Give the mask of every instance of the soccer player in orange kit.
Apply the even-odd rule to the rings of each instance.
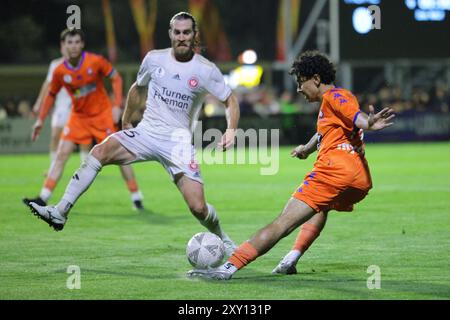
[[[122,101],[122,77],[104,57],[83,50],[84,46],[84,33],[79,29],[66,29],[61,34],[60,38],[66,48],[67,58],[55,68],[48,92],[43,102],[38,118],[33,127],[32,141],[36,140],[42,128],[43,123],[53,104],[57,93],[64,87],[71,97],[73,104],[69,120],[63,130],[55,159],[50,168],[46,179],[40,193],[39,197],[33,199],[25,198],[22,200],[27,206],[31,201],[44,206],[49,199],[61,176],[66,162],[77,144],[82,145],[90,145],[94,139],[98,144],[111,134],[117,131],[117,124],[120,118]],[[143,209],[142,196],[137,186],[131,166],[127,165],[120,167],[124,179],[131,194],[134,209]],[[102,80],[106,77],[110,78],[115,99],[111,102]]]
[[[299,226],[302,227],[293,249],[272,272],[288,274],[296,273],[295,265],[300,257],[317,237],[324,226],[329,210],[344,211],[352,211],[354,204],[362,200],[373,186],[367,161],[365,158],[363,136],[362,130],[380,130],[392,125],[393,109],[385,108],[375,115],[373,105],[368,115],[360,110],[357,99],[349,90],[334,87],[335,75],[335,68],[326,56],[316,51],[308,51],[299,56],[292,66],[290,74],[295,75],[298,85],[298,92],[303,94],[309,102],[321,102],[317,123],[317,132],[306,145],[299,145],[290,154],[304,160],[317,148],[318,155],[312,171],[306,175],[302,183],[292,195],[282,212],[274,221],[260,230],[249,240],[243,243],[233,254],[224,265],[214,269],[192,270],[188,272],[187,276],[221,280],[230,280],[234,273],[268,251],[280,240],[288,235]]]

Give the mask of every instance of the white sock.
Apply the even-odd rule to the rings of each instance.
[[[220,225],[218,216],[215,209],[211,204],[207,203],[208,210],[208,214],[204,220],[200,220],[200,223],[204,226],[211,232],[215,234],[221,238],[223,240],[227,240],[231,241],[231,240],[226,233],[222,230]]]
[[[39,197],[47,203],[50,198],[52,194],[52,191],[50,189],[43,187],[40,192],[40,193]]]
[[[289,259],[289,261],[293,261],[297,262],[301,256],[301,252],[298,250],[292,250],[284,257],[283,261],[285,259]]]
[[[199,220],[201,224],[205,227],[211,232],[217,235],[221,238],[221,235],[219,231],[220,229],[220,225],[218,229],[217,227],[219,224],[219,220],[216,213],[215,209],[212,205],[208,204],[207,203],[208,213],[204,220]]]
[[[66,214],[75,203],[80,196],[88,189],[91,184],[95,179],[97,175],[100,171],[102,167],[101,163],[92,155],[88,155],[88,156],[84,162],[78,170],[74,174],[66,189],[61,201],[58,203],[57,207],[58,211],[62,214]]]
[[[131,197],[132,201],[142,200],[143,198],[143,197],[142,193],[138,190],[139,191],[133,192],[131,193]]]
[[[80,157],[80,162],[83,163],[85,161],[89,154],[89,151],[82,150],[81,149],[79,153]]]

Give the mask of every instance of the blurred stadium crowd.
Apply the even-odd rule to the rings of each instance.
[[[369,105],[380,107],[390,106],[399,114],[419,112],[425,112],[448,113],[450,104],[450,84],[440,81],[429,88],[414,86],[410,95],[405,96],[403,87],[383,85],[378,91],[370,93],[355,93],[363,110],[367,110]],[[272,115],[285,114],[312,114],[317,113],[319,105],[306,102],[301,95],[289,91],[277,92],[275,89],[263,86],[260,86],[251,90],[238,88],[236,92],[240,100],[241,116],[258,116],[264,118]],[[24,118],[33,118],[32,110],[37,96],[37,91],[35,96],[13,96],[0,100],[0,119],[23,117]],[[224,111],[213,98],[207,97],[204,104],[203,111],[203,116],[207,117],[220,116],[224,116]]]

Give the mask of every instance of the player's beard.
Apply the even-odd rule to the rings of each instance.
[[[174,49],[174,54],[176,59],[180,61],[190,61],[194,53],[193,47],[191,43],[187,44],[187,43],[182,44],[184,45],[176,44],[176,46]]]

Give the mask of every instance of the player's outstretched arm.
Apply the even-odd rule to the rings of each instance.
[[[147,86],[143,87],[139,86],[135,82],[129,89],[125,105],[124,112],[122,116],[122,129],[129,129],[133,127],[131,123],[131,118],[135,111],[139,110],[145,102],[147,91]]]
[[[224,103],[226,108],[227,129],[221,140],[218,144],[218,146],[221,150],[225,150],[234,144],[234,140],[240,116],[239,102],[236,96],[232,92]]]
[[[374,108],[371,104],[369,107],[369,116],[363,112],[359,113],[355,121],[355,125],[359,128],[365,130],[369,130],[374,131],[381,130],[392,125],[393,125],[392,119],[395,117],[394,110],[387,107],[375,114],[374,112]]]
[[[309,154],[313,153],[316,149],[317,141],[318,134],[316,132],[310,140],[306,145],[300,145],[295,148],[291,151],[291,155],[292,157],[296,157],[300,159],[307,159],[309,155]]]
[[[44,122],[49,112],[53,106],[55,99],[56,95],[62,87],[62,80],[57,76],[54,73],[52,79],[50,82],[44,100],[41,105],[39,112],[38,118],[34,124],[32,128],[31,140],[34,142],[38,137],[41,131]]]
[[[41,131],[44,121],[53,105],[55,100],[55,96],[49,92],[48,92],[42,104],[42,108],[40,110],[38,118],[34,124],[32,128],[32,129],[31,139],[33,143],[38,137]]]
[[[32,109],[32,113],[35,117],[36,116],[39,114],[43,100],[48,93],[49,85],[49,83],[46,79],[42,84],[38,97],[35,102]]]

